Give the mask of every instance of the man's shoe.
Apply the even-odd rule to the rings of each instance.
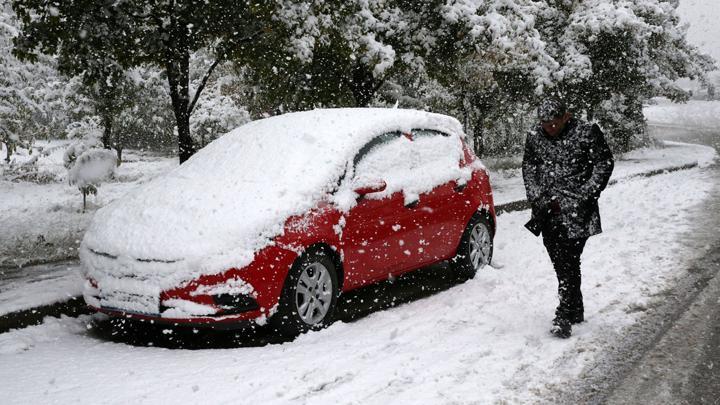
[[[557,318],[553,320],[553,325],[550,332],[557,337],[565,339],[571,337],[572,329],[570,321],[562,318]]]

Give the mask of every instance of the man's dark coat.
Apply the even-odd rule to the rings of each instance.
[[[539,224],[544,237],[567,239],[587,238],[602,231],[597,200],[607,184],[614,166],[613,156],[599,127],[572,118],[568,121],[563,131],[554,137],[548,136],[540,126],[529,132],[526,141],[522,168],[527,197],[532,207],[532,220]],[[559,210],[549,208],[553,199],[558,200]]]

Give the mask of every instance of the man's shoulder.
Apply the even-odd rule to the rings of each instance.
[[[540,125],[535,125],[528,130],[526,134],[526,139],[529,140],[537,140],[538,138],[542,133],[542,129]]]
[[[577,119],[575,125],[575,131],[583,136],[590,137],[604,134],[598,123],[594,122],[590,122],[581,119]]]

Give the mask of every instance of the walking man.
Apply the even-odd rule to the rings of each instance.
[[[544,244],[555,269],[558,281],[559,302],[551,331],[556,336],[567,339],[571,334],[573,324],[584,322],[584,310],[581,289],[580,258],[588,238],[602,232],[598,204],[599,195],[606,187],[614,166],[613,156],[598,125],[585,122],[573,116],[559,99],[545,99],[538,108],[539,125],[527,134],[522,168],[527,197],[532,209],[532,216],[526,227],[537,235],[542,234]]]

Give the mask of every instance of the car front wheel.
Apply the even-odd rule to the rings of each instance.
[[[456,271],[464,278],[473,278],[478,270],[491,263],[493,252],[493,241],[490,224],[486,217],[480,213],[476,213],[469,222],[462,236],[456,255],[452,260],[452,264]]]
[[[296,335],[312,329],[320,329],[329,325],[332,321],[337,303],[338,287],[337,272],[332,260],[324,251],[310,251],[302,254],[294,263],[288,275],[280,299],[278,312],[271,318],[271,322],[280,333],[287,335]]]

